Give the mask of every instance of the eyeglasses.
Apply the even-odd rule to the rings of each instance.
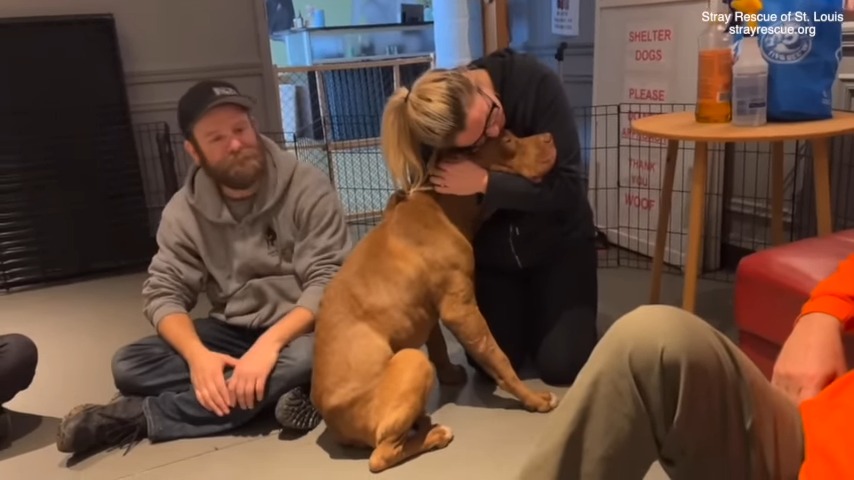
[[[460,153],[474,153],[487,141],[487,131],[494,126],[497,120],[500,107],[496,101],[479,87],[476,88],[478,92],[488,103],[490,107],[482,133],[477,140],[470,145],[465,147],[461,147],[457,149]]]

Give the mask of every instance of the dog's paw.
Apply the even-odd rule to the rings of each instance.
[[[441,425],[435,425],[429,432],[425,441],[425,446],[429,449],[439,449],[444,448],[451,443],[454,437],[452,430],[449,427]]]
[[[437,378],[440,384],[445,385],[461,385],[465,383],[467,379],[467,374],[465,368],[459,365],[448,363],[448,365],[441,368],[437,367]]]
[[[524,405],[529,411],[543,413],[553,410],[558,404],[557,396],[551,392],[534,392],[530,400],[524,403]]]

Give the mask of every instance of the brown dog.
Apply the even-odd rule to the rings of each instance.
[[[474,295],[472,238],[477,227],[479,210],[478,198],[444,195],[431,191],[418,191],[408,196],[399,192],[390,199],[382,222],[360,241],[326,289],[316,321],[314,363],[311,398],[336,440],[344,445],[373,447],[368,467],[374,472],[384,470],[420,453],[447,446],[453,436],[448,426],[432,425],[425,404],[437,377],[441,383],[465,383],[465,369],[451,363],[438,322],[439,318],[480,365],[495,379],[499,387],[515,396],[529,411],[548,412],[556,406],[556,397],[549,392],[534,392],[521,382],[505,354],[500,350],[477,306]],[[520,174],[532,180],[540,179],[554,166],[556,155],[552,137],[547,133],[519,139],[508,132],[499,139],[490,140],[479,149],[473,160],[486,169]],[[420,349],[426,342],[429,358]]]

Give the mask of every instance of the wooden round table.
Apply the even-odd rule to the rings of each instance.
[[[695,122],[694,112],[680,112],[648,116],[631,121],[631,128],[637,133],[668,140],[667,152],[661,196],[652,271],[651,303],[659,303],[663,262],[671,205],[679,141],[694,141],[695,147],[688,235],[688,245],[683,292],[683,309],[694,312],[704,230],[705,202],[708,171],[708,142],[771,142],[772,146],[772,219],[771,230],[774,244],[781,244],[784,240],[782,213],[783,207],[783,142],[789,140],[808,140],[812,144],[813,152],[817,223],[818,236],[831,233],[832,227],[829,170],[829,138],[854,131],[854,112],[834,112],[832,119],[805,122],[771,123],[757,127],[738,127],[728,123],[710,124]]]

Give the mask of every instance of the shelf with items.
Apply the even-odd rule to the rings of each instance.
[[[286,64],[280,67],[306,66],[346,62],[358,60],[374,60],[390,58],[403,58],[432,54],[435,50],[432,21],[414,24],[386,24],[295,29],[281,32],[273,36],[273,40],[284,43],[287,56]]]

